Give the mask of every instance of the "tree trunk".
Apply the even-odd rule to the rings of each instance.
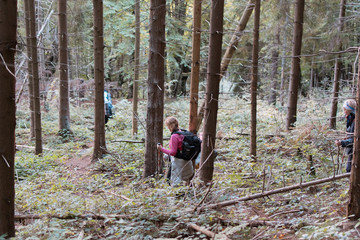
[[[35,137],[35,121],[34,106],[33,85],[33,84],[32,61],[27,60],[28,64],[27,68],[28,72],[28,83],[29,99],[30,119],[30,139],[34,139]],[[31,59],[31,40],[30,23],[29,0],[24,0],[25,23],[26,36],[27,52],[27,59]]]
[[[222,40],[223,34],[223,24],[224,0],[211,0],[210,27],[210,38],[209,43],[208,66],[206,86],[205,107],[205,112],[206,120],[204,123],[203,139],[202,144],[200,178],[203,182],[210,182],[213,176],[215,149],[216,127],[217,121],[218,101],[220,80]]]
[[[360,187],[359,189],[360,181],[360,140],[359,142],[360,136],[360,104],[360,63],[359,61],[358,68],[357,90],[356,97],[356,105],[355,122],[355,126],[354,141],[353,148],[354,148],[350,179],[349,202],[347,208],[347,217],[353,220],[356,220],[360,218]],[[360,55],[358,53],[358,58]]]
[[[70,131],[70,120],[69,91],[68,68],[68,57],[67,50],[68,52],[67,41],[67,10],[66,8],[67,0],[58,0],[58,11],[59,17],[58,21],[59,27],[59,65],[60,79],[59,83],[60,83],[59,89],[60,95],[59,118],[59,129],[61,132],[66,131],[66,132]]]
[[[255,0],[249,0],[246,9],[245,9],[241,18],[238,26],[229,44],[223,57],[221,62],[220,79],[221,81],[222,76],[226,73],[228,66],[240,40],[243,33],[254,8],[254,4]],[[204,117],[205,106],[206,104],[206,99],[201,105],[201,106],[198,113],[197,120],[197,126],[196,130],[197,132],[200,128],[201,124]]]
[[[293,127],[296,121],[297,108],[298,92],[300,82],[301,66],[300,68],[302,38],[303,28],[303,24],[304,10],[305,0],[296,0],[295,7],[295,15],[293,35],[292,61],[291,70],[291,78],[289,87],[288,98],[288,102],[287,125],[287,129]]]
[[[35,154],[37,155],[42,153],[42,141],[41,118],[40,92],[39,81],[40,83],[39,74],[38,62],[37,45],[36,28],[35,5],[35,0],[28,0],[29,18],[30,33],[31,49],[31,56],[33,80],[33,87],[34,109],[34,118],[35,122],[34,126],[35,134]]]
[[[163,133],[164,94],[164,63],[165,47],[165,26],[166,4],[166,0],[150,0],[150,33],[149,48],[150,50],[148,64],[148,99],[147,106],[146,129],[145,156],[145,165],[143,177],[148,177],[153,175],[157,172],[161,172],[161,164],[157,151],[157,143],[162,143]]]
[[[256,157],[256,138],[257,108],[257,93],[258,71],[258,66],[259,44],[259,36],[260,14],[260,4],[261,4],[260,0],[256,0],[255,3],[254,24],[253,35],[253,45],[252,58],[251,81],[251,121],[250,144],[250,154],[252,157]]]
[[[5,1],[0,1],[0,63],[0,74],[1,78],[0,85],[0,144],[0,217],[0,236],[6,234],[6,238],[15,237],[15,226],[14,221],[15,205],[14,201],[15,197],[14,172],[15,146],[15,132],[16,118],[15,114],[16,110],[15,97],[15,91],[16,79],[14,74],[15,72],[15,56],[16,42],[17,20],[17,0],[7,0]]]
[[[133,136],[137,134],[138,130],[138,118],[137,120],[138,114],[138,87],[140,63],[140,3],[139,1],[135,1],[135,57],[134,55],[135,61],[134,73],[133,90],[133,101],[132,105],[133,109],[132,124],[132,134]]]
[[[335,62],[334,73],[333,91],[332,96],[332,103],[330,116],[330,120],[329,127],[332,129],[336,129],[336,121],[338,98],[339,92],[340,86],[339,88],[340,82],[340,75],[342,63],[340,59],[341,55],[338,55],[338,56]],[[338,42],[338,51],[342,51],[342,42],[341,38],[344,27],[344,22],[346,6],[346,0],[341,0],[339,15],[339,23]]]
[[[195,134],[197,133],[197,117],[198,103],[199,95],[198,97],[199,86],[200,64],[200,58],[201,36],[201,18],[202,0],[194,0],[193,19],[192,45],[192,61],[191,74],[190,95],[190,99],[189,130]]]
[[[103,27],[103,0],[93,0],[94,18],[94,69],[95,91],[95,129],[94,146],[94,150],[92,160],[95,161],[99,158],[101,158],[103,154],[107,152],[106,148],[105,139],[105,124],[104,101],[104,50]]]
[[[284,30],[283,37],[282,51],[281,64],[281,75],[280,80],[281,78],[280,85],[280,95],[279,99],[281,106],[284,106],[285,88],[285,79],[286,79],[285,75],[286,67],[285,62],[286,58],[287,40],[286,27],[288,24],[288,15],[286,10],[283,15],[285,15],[285,22],[283,26],[283,32]],[[286,4],[285,6],[287,6]]]
[[[278,76],[279,56],[280,36],[281,29],[280,31],[280,26],[277,26],[275,30],[275,37],[274,44],[275,48],[272,51],[272,56],[271,73],[270,77],[271,81],[271,85],[270,94],[268,100],[268,104],[271,105],[276,105],[278,86]]]

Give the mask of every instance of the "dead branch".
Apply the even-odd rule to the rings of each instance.
[[[320,184],[337,180],[344,178],[350,177],[350,173],[344,173],[346,174],[337,175],[332,177],[320,179],[308,182],[281,188],[269,191],[266,191],[262,193],[259,193],[247,196],[232,200],[212,204],[199,208],[200,211],[206,209],[215,209],[224,207],[237,204],[239,202],[251,200],[264,197],[275,194],[282,193],[294,190]]]
[[[201,227],[197,225],[192,223],[193,224],[189,224],[188,226],[199,232],[200,232],[211,238],[214,238],[215,237],[215,233],[214,233],[211,231]]]
[[[206,193],[202,199],[199,203],[200,204],[197,204],[193,210],[194,213],[197,209],[204,201],[208,195],[213,184],[213,182],[210,182],[210,184],[208,188]]]
[[[65,215],[56,215],[58,214],[51,215],[47,215],[27,214],[18,214],[20,215],[15,215],[15,220],[17,220],[36,219],[54,218],[61,219],[86,219],[103,220],[112,218],[115,219],[119,220],[120,219],[130,219],[131,217],[132,216],[126,215],[97,215],[93,214],[85,215],[82,214],[78,215],[71,214]]]
[[[133,201],[133,200],[123,195],[114,193],[112,192],[103,190],[103,192],[111,194],[117,197],[119,197],[125,200],[129,201]]]
[[[296,209],[294,210],[286,211],[277,213],[270,216],[268,217],[271,218],[272,218],[276,216],[290,213],[294,213],[299,212],[304,210]]]

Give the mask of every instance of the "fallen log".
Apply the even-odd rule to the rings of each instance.
[[[119,220],[120,219],[130,219],[131,217],[132,216],[126,215],[102,215],[88,214],[82,215],[84,214],[74,215],[76,214],[60,215],[55,214],[53,215],[47,215],[27,214],[18,214],[20,215],[15,215],[15,220],[24,220],[43,219],[48,218],[67,219],[86,219],[103,220],[111,218]]]
[[[232,200],[226,201],[208,205],[205,205],[197,210],[201,211],[205,209],[217,209],[228,206],[237,204],[239,202],[251,200],[268,196],[293,190],[307,187],[337,180],[344,178],[350,177],[350,173],[344,173],[346,174],[336,175],[332,177],[320,179],[312,181],[306,183],[302,183],[282,188],[255,194],[239,198]]]

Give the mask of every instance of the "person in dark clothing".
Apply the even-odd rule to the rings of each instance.
[[[350,172],[352,163],[353,155],[354,132],[355,123],[354,118],[355,120],[355,115],[356,101],[353,99],[349,99],[344,102],[343,107],[344,113],[347,121],[346,122],[346,138],[343,140],[336,140],[335,143],[338,147],[339,146],[345,147],[346,154],[348,155],[348,159],[346,167],[346,172]]]
[[[113,114],[112,108],[113,109],[112,101],[111,96],[111,94],[106,90],[104,90],[104,96],[105,118],[105,125],[112,116]]]

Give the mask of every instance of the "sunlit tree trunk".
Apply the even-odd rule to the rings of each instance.
[[[197,121],[198,99],[199,99],[198,92],[199,86],[200,64],[200,58],[201,36],[201,12],[202,0],[194,0],[193,19],[192,43],[192,62],[191,73],[190,96],[189,131],[190,131],[196,134],[197,130]]]
[[[356,99],[357,105],[356,103],[355,124],[354,143],[353,148],[354,148],[350,179],[349,202],[347,208],[347,217],[353,220],[358,220],[360,217],[360,187],[359,189],[360,183],[360,140],[359,142],[360,136],[360,104],[360,61],[358,67],[357,88]]]
[[[104,50],[103,27],[103,0],[93,0],[94,18],[94,69],[95,91],[95,129],[94,146],[94,150],[92,160],[95,161],[99,158],[101,158],[103,154],[107,152],[106,148],[105,139],[105,123],[104,100]]]
[[[27,68],[28,72],[28,83],[29,99],[30,119],[30,138],[33,139],[35,138],[35,122],[34,118],[35,116],[34,111],[34,107],[33,86],[33,81],[32,66],[32,62],[28,60],[28,64]],[[27,52],[28,59],[32,58],[31,57],[31,43],[30,22],[29,2],[29,0],[24,0],[25,23],[26,36]]]
[[[253,43],[252,58],[251,81],[251,120],[250,143],[250,153],[252,157],[256,157],[256,140],[257,106],[257,93],[258,71],[258,66],[259,44],[259,36],[260,14],[260,4],[261,4],[260,0],[256,0],[255,3],[254,24],[253,35]]]
[[[157,172],[161,172],[161,163],[157,151],[157,143],[162,143],[163,135],[163,124],[164,102],[164,72],[165,36],[165,26],[166,4],[166,0],[150,0],[150,32],[149,49],[148,72],[148,99],[147,106],[146,129],[145,154],[145,165],[143,177],[153,176]]]
[[[16,119],[15,114],[16,110],[15,99],[15,89],[16,81],[14,73],[15,73],[15,52],[16,46],[17,16],[17,0],[2,0],[0,3],[0,84],[0,168],[0,236],[6,234],[6,238],[15,237],[15,225],[14,221],[15,207],[14,199],[15,197],[14,172],[15,144],[15,131]]]
[[[133,136],[137,134],[138,128],[138,121],[137,117],[138,113],[138,83],[139,79],[140,59],[140,3],[139,1],[135,1],[135,57],[134,75],[133,88],[133,103],[132,129],[132,134]]]
[[[293,35],[292,59],[291,72],[291,76],[288,95],[288,106],[287,121],[286,126],[288,130],[293,127],[296,121],[297,109],[298,92],[300,81],[301,76],[300,58],[302,41],[303,25],[304,10],[305,0],[296,0],[295,7],[295,15]]]
[[[205,108],[205,117],[202,146],[200,167],[200,179],[205,183],[212,180],[213,176],[215,153],[215,149],[216,127],[217,123],[218,101],[220,80],[222,40],[223,34],[223,24],[224,0],[211,0],[210,27],[210,38],[209,42],[208,67],[206,85]]]
[[[340,85],[340,75],[342,63],[340,59],[341,55],[338,55],[338,56],[335,61],[334,74],[333,90],[332,99],[332,103],[330,116],[330,120],[329,127],[332,129],[336,129],[336,122],[337,108]],[[344,28],[344,22],[346,6],[346,0],[341,0],[339,15],[339,19],[338,46],[338,50],[341,51],[342,49],[342,36]]]
[[[58,0],[58,11],[59,17],[58,21],[59,27],[59,67],[60,79],[59,83],[60,83],[59,89],[60,95],[59,118],[59,129],[61,132],[66,131],[70,131],[70,120],[69,91],[68,68],[68,56],[67,51],[68,53],[67,40],[67,5],[66,7],[67,1],[65,0]]]
[[[221,62],[220,79],[220,81],[222,77],[226,72],[232,57],[242,36],[247,24],[250,17],[254,8],[254,4],[255,0],[249,0],[249,1],[245,9],[235,32],[234,35],[233,35],[224,55]],[[204,117],[204,114],[206,102],[204,101],[203,101],[199,110],[197,117],[197,132],[200,128],[201,124]]]
[[[39,74],[38,61],[37,46],[36,27],[35,4],[35,0],[28,0],[29,14],[30,37],[31,45],[31,60],[33,79],[33,87],[34,109],[34,118],[35,122],[34,126],[35,134],[35,154],[41,154],[43,149],[42,148],[42,140],[41,117],[40,93],[39,81],[40,83]]]

